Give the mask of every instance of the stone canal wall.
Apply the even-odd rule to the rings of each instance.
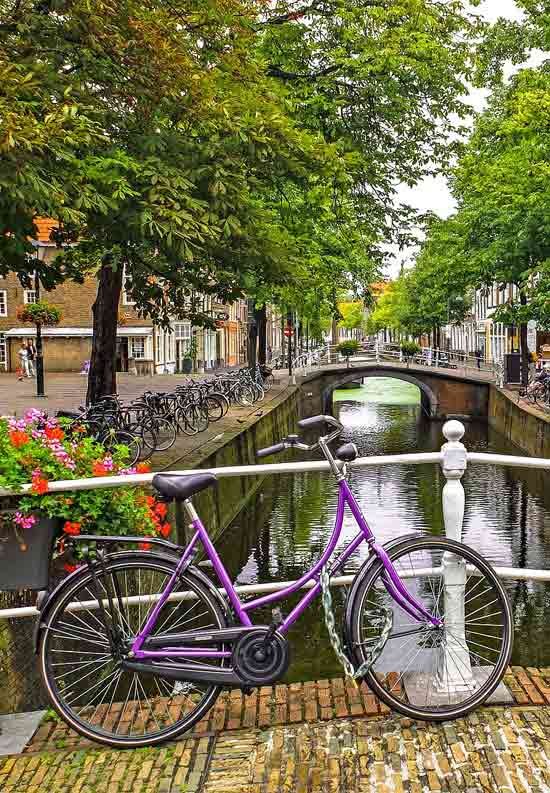
[[[490,389],[488,412],[488,420],[490,425],[520,448],[532,456],[547,458],[550,457],[550,418],[541,411],[522,400],[518,402],[518,393],[499,389],[492,385]]]
[[[248,416],[240,418],[220,435],[213,438],[192,454],[185,457],[184,466],[170,465],[172,471],[178,467],[205,469],[241,465],[257,465],[256,450],[277,443],[283,436],[296,431],[296,421],[300,417],[301,403],[301,389],[296,386],[290,385],[283,389],[272,399],[256,404],[254,412]],[[237,515],[262,482],[263,477],[220,477],[217,487],[209,489],[194,497],[193,501],[212,538],[217,537]],[[183,519],[178,519],[180,530],[179,540],[183,542],[185,538]]]

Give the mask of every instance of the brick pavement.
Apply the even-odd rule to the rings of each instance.
[[[0,414],[20,415],[26,410],[33,407],[53,413],[60,409],[77,409],[79,405],[84,404],[87,386],[87,377],[76,373],[46,373],[45,380],[46,398],[36,398],[36,383],[34,379],[17,380],[15,374],[0,373]],[[117,376],[117,387],[119,395],[124,399],[130,399],[139,396],[146,390],[170,391],[176,384],[186,380],[186,375],[158,375],[143,377],[120,373]],[[209,374],[196,377],[210,377]]]
[[[466,718],[443,724],[417,722],[395,716],[305,722],[294,725],[253,728],[189,737],[167,746],[125,752],[98,748],[86,751],[65,749],[0,759],[0,789],[5,793],[210,793],[382,793],[401,793],[499,791],[506,793],[547,793],[550,789],[550,707],[484,708]]]
[[[387,711],[363,685],[359,692],[340,678],[265,687],[245,698],[239,691],[224,692],[207,718],[197,725],[193,733],[163,747],[121,752],[88,744],[59,722],[44,722],[23,755],[0,759],[0,790],[4,793],[233,793],[399,793],[502,791],[506,793],[550,793],[550,669],[511,667],[504,678],[517,703],[512,707],[484,707],[465,718],[442,724],[415,722]]]

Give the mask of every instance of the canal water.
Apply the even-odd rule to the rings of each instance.
[[[317,560],[331,532],[336,512],[337,486],[331,474],[307,473],[296,475],[278,475],[266,478],[256,493],[216,545],[238,584],[296,579]],[[550,569],[550,475],[541,472],[492,466],[470,465],[463,479],[467,497],[463,539],[496,565]],[[438,450],[444,441],[441,422],[430,421],[422,414],[419,390],[414,385],[390,378],[368,378],[362,386],[334,392],[333,412],[346,428],[340,440],[356,442],[361,456]],[[394,465],[352,470],[350,483],[377,538],[384,541],[416,531],[444,534],[441,495],[445,480],[438,465]],[[507,586],[514,610],[516,635],[512,663],[528,666],[550,666],[550,586],[531,582],[509,582]],[[290,631],[292,661],[287,680],[303,680],[339,674],[341,670],[329,646],[320,604],[317,600]],[[463,441],[470,451],[523,454],[513,445],[483,422],[468,422]],[[356,531],[352,516],[347,514],[340,545],[345,545]],[[347,564],[346,572],[354,572],[364,560],[367,550],[361,547]],[[339,613],[343,604],[344,590],[334,590]],[[272,621],[268,611],[256,613],[257,621]],[[282,606],[286,614],[296,601],[296,596]],[[303,453],[295,452],[285,459],[307,459]]]

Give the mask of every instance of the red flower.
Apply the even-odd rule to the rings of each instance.
[[[151,472],[151,468],[148,464],[144,463],[138,463],[136,467],[136,472],[142,474]]]
[[[64,525],[63,530],[68,534],[72,535],[76,535],[80,534],[81,524],[82,523],[66,521]]]
[[[32,479],[31,492],[38,494],[43,494],[47,492],[49,488],[48,484],[48,480],[44,479],[39,476],[33,476]]]
[[[169,523],[166,523],[159,527],[159,530],[163,537],[167,538],[170,535],[171,527]]]
[[[10,440],[13,446],[19,448],[30,441],[28,434],[22,431],[14,430],[9,433]]]
[[[102,462],[98,461],[93,463],[92,469],[93,475],[98,477],[107,475],[108,472],[107,469]]]
[[[151,496],[147,496],[146,501],[147,505],[152,508],[153,507],[155,506],[155,498]]]
[[[63,430],[59,427],[46,427],[45,432],[47,438],[53,440],[58,440],[60,441],[64,439],[64,434]]]
[[[166,517],[168,510],[166,504],[165,504],[161,502],[156,505],[155,510],[156,514],[161,518],[162,518]]]
[[[64,563],[63,568],[64,566],[64,570],[71,574],[73,572],[77,569],[78,565],[68,563]]]
[[[151,543],[145,542],[140,542],[138,545],[138,547],[142,550],[149,550],[151,547]]]

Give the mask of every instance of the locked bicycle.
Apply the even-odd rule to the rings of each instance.
[[[238,687],[246,692],[282,679],[291,663],[287,631],[321,595],[330,641],[347,677],[366,684],[389,707],[412,718],[439,721],[463,716],[483,702],[496,689],[509,661],[513,635],[511,612],[505,590],[491,566],[472,548],[444,537],[416,534],[399,537],[383,546],[378,544],[348,483],[347,469],[358,457],[356,445],[347,442],[333,453],[329,447],[344,428],[333,416],[317,416],[298,422],[303,430],[325,432],[311,445],[293,435],[257,453],[260,458],[289,449],[310,452],[320,448],[337,483],[339,496],[335,525],[320,559],[298,580],[276,592],[241,600],[191,500],[194,495],[216,484],[216,477],[207,471],[191,475],[157,474],[152,481],[161,498],[182,503],[190,522],[193,537],[185,548],[161,539],[151,540],[152,550],[116,550],[111,545],[138,542],[140,537],[79,536],[73,540],[95,550],[80,549],[86,562],[40,602],[37,641],[41,674],[55,710],[70,726],[89,739],[120,748],[154,745],[186,732],[211,709],[222,687]],[[341,627],[336,627],[330,582],[362,544],[369,552],[347,593]],[[284,615],[281,606],[273,608],[270,624],[253,624],[253,611],[281,602],[304,589],[299,601]],[[349,509],[359,528],[345,548],[340,545],[345,509]],[[200,543],[212,565],[216,583],[194,562]]]

